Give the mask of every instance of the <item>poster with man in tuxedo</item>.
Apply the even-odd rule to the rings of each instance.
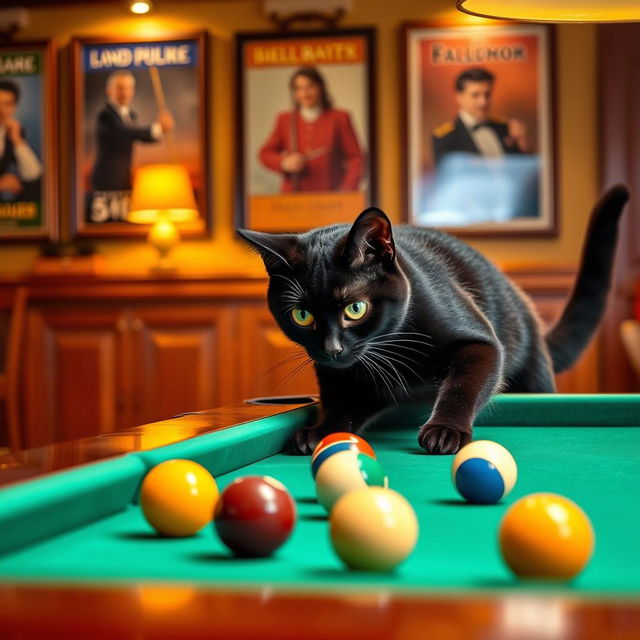
[[[52,48],[49,42],[25,44],[9,44],[0,46],[0,239],[51,238],[57,234],[55,196],[55,164],[53,138],[53,122],[55,107],[53,96]]]
[[[552,33],[544,25],[449,26],[407,25],[405,38],[407,69],[406,190],[409,221],[415,224],[445,228],[461,234],[497,235],[516,233],[554,234],[556,227],[554,204],[555,186],[551,67]]]
[[[0,77],[0,202],[12,202],[18,199],[33,200],[39,200],[40,194],[40,179],[43,169],[42,165],[36,153],[28,141],[24,127],[17,117],[16,113],[21,96],[21,90],[19,84],[11,79]]]
[[[205,122],[205,35],[190,38],[171,38],[159,41],[107,42],[96,39],[74,39],[73,43],[76,92],[74,106],[79,116],[76,120],[76,153],[74,226],[77,235],[104,235],[127,236],[145,234],[148,228],[128,222],[131,192],[136,168],[148,164],[178,163],[184,166],[189,174],[201,217],[188,228],[181,226],[181,231],[192,231],[197,235],[207,227],[206,166],[207,160]]]
[[[170,110],[160,110],[153,122],[145,124],[140,122],[133,105],[136,81],[134,76],[130,71],[118,70],[109,75],[105,86],[106,102],[96,118],[96,159],[92,172],[91,181],[94,192],[107,191],[127,191],[131,189],[131,171],[133,146],[136,142],[145,143],[156,143],[162,141],[164,135],[174,130],[174,120]]]

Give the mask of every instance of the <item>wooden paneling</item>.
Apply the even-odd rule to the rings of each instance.
[[[580,356],[574,367],[567,371],[556,375],[556,381],[557,391],[563,393],[596,393],[600,389],[599,366],[599,358],[601,342],[600,334],[598,332],[591,341],[587,348]],[[533,298],[537,311],[549,329],[556,323],[565,307],[567,295],[533,294]]]
[[[233,311],[223,306],[196,306],[176,304],[168,307],[164,305],[137,307],[133,308],[130,324],[133,335],[134,352],[133,365],[133,423],[138,424],[166,419],[181,412],[207,409],[237,401],[235,354],[233,347]]]
[[[631,195],[626,214],[621,222],[616,267],[613,278],[612,293],[609,300],[609,308],[603,327],[603,338],[605,346],[602,351],[601,363],[602,373],[602,391],[639,391],[638,382],[619,335],[621,323],[632,316],[632,298],[635,284],[640,278],[640,158],[640,123],[638,117],[640,110],[640,32],[637,24],[612,24],[598,26],[599,38],[600,86],[599,90],[601,127],[600,145],[602,152],[602,177],[603,188],[619,182],[625,183],[630,189]]]
[[[278,327],[266,305],[245,305],[240,310],[241,341],[237,344],[241,354],[239,361],[241,380],[240,387],[243,398],[270,395],[301,395],[317,393],[317,384],[313,367],[310,363],[306,364],[308,357],[302,348],[288,340]]]
[[[25,396],[24,409],[27,446],[35,446],[55,441],[80,437],[92,433],[106,433],[124,426],[123,413],[129,384],[125,365],[126,339],[123,313],[118,310],[99,310],[75,306],[62,309],[46,308],[32,308],[28,313],[25,361]]]

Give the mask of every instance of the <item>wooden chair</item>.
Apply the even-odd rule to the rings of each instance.
[[[5,357],[4,370],[0,372],[0,428],[4,427],[6,431],[6,440],[9,447],[12,451],[19,450],[22,444],[20,422],[20,365],[22,357],[22,348],[26,317],[26,312],[28,297],[28,287],[21,286],[11,290],[0,293],[0,310],[5,309],[10,311]]]
[[[638,377],[640,380],[640,323],[636,320],[631,319],[622,322],[620,328],[622,340],[629,358]]]

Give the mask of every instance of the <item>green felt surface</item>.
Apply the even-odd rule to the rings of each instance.
[[[415,553],[393,574],[352,573],[343,568],[331,549],[325,512],[314,500],[314,487],[309,468],[309,459],[277,454],[216,478],[222,489],[236,476],[268,473],[285,483],[299,503],[299,521],[291,539],[271,558],[263,560],[242,560],[231,558],[209,527],[192,539],[175,540],[158,538],[143,519],[138,508],[132,505],[119,513],[0,557],[0,579],[55,579],[96,581],[145,578],[204,581],[221,584],[289,583],[304,589],[354,585],[384,585],[390,588],[476,590],[531,587],[513,579],[501,561],[497,544],[497,529],[504,510],[518,498],[534,491],[556,491],[578,502],[591,517],[596,534],[596,550],[590,566],[571,584],[560,588],[568,591],[640,595],[640,513],[637,506],[640,483],[640,428],[531,426],[527,427],[477,427],[475,437],[499,441],[510,449],[519,464],[519,478],[513,493],[497,506],[470,506],[459,499],[450,481],[451,457],[432,457],[419,454],[414,429],[372,431],[369,438],[390,478],[391,486],[406,496],[417,511],[421,532]]]

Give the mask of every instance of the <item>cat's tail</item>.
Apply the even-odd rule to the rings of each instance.
[[[578,274],[572,293],[561,317],[557,323],[545,337],[553,363],[554,372],[560,372],[569,368],[586,346],[597,327],[603,314],[610,285],[618,232],[618,222],[629,196],[627,188],[622,185],[616,185],[607,191],[593,209],[588,227]]]

